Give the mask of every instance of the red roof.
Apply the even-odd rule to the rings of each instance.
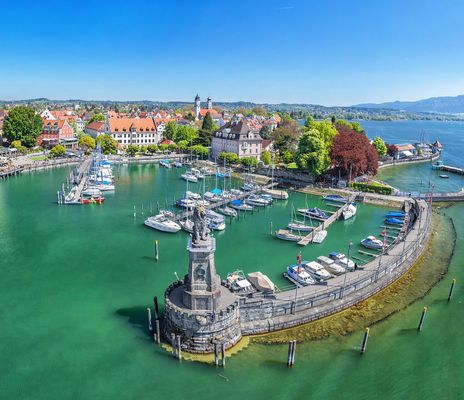
[[[103,131],[106,123],[98,121],[94,121],[90,123],[85,127],[96,131]]]
[[[175,144],[175,142],[169,139],[166,139],[164,140],[159,144],[164,145],[170,145]]]
[[[154,122],[152,118],[119,118],[109,117],[110,132],[129,132],[133,129],[138,132],[156,131],[156,127]]]
[[[262,143],[262,150],[266,150],[272,143],[272,141],[270,140],[263,140]]]

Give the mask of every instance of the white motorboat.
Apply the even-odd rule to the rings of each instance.
[[[227,216],[236,217],[237,215],[237,211],[232,208],[231,208],[227,206],[223,206],[225,207],[221,207],[217,208],[217,211],[222,214]]]
[[[292,264],[287,267],[287,271],[286,276],[291,281],[295,283],[295,282],[304,286],[310,285],[316,283],[313,277],[307,272],[303,266],[300,266],[296,264]]]
[[[309,232],[313,230],[313,227],[306,225],[303,223],[296,221],[292,221],[294,222],[290,222],[287,226],[288,229],[301,232]]]
[[[179,224],[183,230],[189,233],[193,233],[193,228],[194,224],[192,220],[187,219],[184,221],[179,221]]]
[[[336,263],[348,271],[354,271],[355,263],[351,260],[346,257],[345,254],[338,252],[333,252],[329,254],[329,257],[335,261],[335,263]]]
[[[185,196],[186,198],[194,200],[199,200],[201,199],[201,195],[197,193],[189,191],[186,191]]]
[[[258,189],[259,188],[257,184],[250,182],[245,182],[242,187],[243,190],[246,191],[253,191]]]
[[[342,214],[342,218],[343,220],[347,220],[351,218],[355,215],[356,215],[357,210],[357,206],[355,203],[351,203],[343,207]]]
[[[321,265],[330,273],[334,275],[340,275],[346,272],[345,268],[338,264],[332,259],[328,257],[324,256],[320,256],[318,257],[317,258],[317,262]]]
[[[253,206],[244,203],[240,200],[234,200],[230,202],[230,206],[235,209],[237,210],[246,211],[251,211],[253,210]]]
[[[238,270],[228,274],[226,280],[226,284],[231,288],[233,292],[240,293],[247,293],[255,291],[252,285],[246,278],[242,270]]]
[[[115,189],[115,185],[113,184],[104,183],[101,183],[92,185],[94,187],[98,189],[103,192],[106,191],[114,191]]]
[[[176,202],[176,206],[190,210],[194,208],[196,204],[196,201],[188,198],[181,198],[183,199],[178,199]]]
[[[383,248],[384,244],[381,240],[378,239],[374,236],[368,236],[368,237],[364,239],[359,243],[365,247],[371,249],[381,250]]]
[[[225,230],[226,226],[225,222],[224,221],[220,221],[215,219],[211,219],[207,218],[206,220],[208,225],[208,228],[212,230],[215,230],[220,231]]]
[[[165,160],[161,160],[160,159],[159,164],[162,166],[166,168],[170,169],[171,167],[170,161],[167,159],[163,159]]]
[[[271,195],[273,199],[277,199],[284,200],[288,199],[289,196],[287,192],[283,190],[267,189],[266,189],[262,192]]]
[[[176,161],[172,163],[173,166],[177,168],[181,168],[183,166],[182,162],[178,161]]]
[[[322,198],[326,201],[341,203],[347,203],[347,199],[340,195],[334,194],[330,194],[325,196]]]
[[[206,210],[206,217],[211,219],[223,222],[225,221],[225,217],[222,215],[214,211],[209,209],[210,210]]]
[[[187,172],[195,176],[199,179],[204,179],[205,177],[205,175],[199,170],[195,168],[192,168]]]
[[[205,192],[204,194],[204,198],[209,201],[212,202],[217,202],[222,200],[221,193],[221,191],[217,189],[213,189],[215,190]]]
[[[258,195],[251,195],[245,199],[245,203],[247,204],[264,207],[270,204],[269,200],[265,199]]]
[[[304,236],[297,235],[293,233],[293,232],[289,230],[279,229],[280,230],[276,231],[276,237],[283,240],[297,242],[304,238],[302,237]]]
[[[230,189],[230,192],[232,195],[237,197],[243,195],[243,191],[242,191],[238,189]]]
[[[144,223],[150,227],[164,232],[175,233],[181,230],[181,226],[172,220],[165,213],[161,213],[157,215],[147,218]]]
[[[323,230],[316,232],[316,233],[313,238],[312,242],[315,243],[322,243],[325,239],[326,238],[328,233],[327,230]]]
[[[317,262],[313,261],[303,261],[303,265],[306,270],[314,277],[319,280],[326,280],[332,278],[332,276],[322,265]]]
[[[185,173],[181,175],[182,179],[183,179],[189,182],[194,182],[194,183],[198,182],[198,177],[190,173]]]
[[[200,205],[205,206],[205,207],[211,205],[209,204],[211,203],[206,200],[205,200],[199,199],[201,200],[196,200],[195,203],[196,205]]]
[[[95,187],[87,187],[82,191],[82,195],[87,196],[101,196],[102,192],[101,190]]]

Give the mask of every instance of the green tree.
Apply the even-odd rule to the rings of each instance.
[[[3,129],[5,137],[11,142],[15,140],[20,140],[23,146],[30,147],[37,145],[37,139],[43,127],[43,122],[39,115],[38,116],[32,107],[24,106],[18,106],[10,110],[3,123]]]
[[[159,150],[163,152],[164,154],[168,149],[168,145],[166,144],[163,144],[159,145]]]
[[[298,148],[296,155],[296,162],[299,168],[307,171],[317,176],[321,175],[326,172],[330,165],[331,161],[329,148],[322,135],[317,129],[311,129],[302,135],[299,141]]]
[[[158,146],[155,144],[149,144],[147,147],[147,151],[152,154],[156,153],[158,150]]]
[[[165,139],[175,140],[174,139],[177,129],[177,124],[173,121],[171,121],[166,124],[165,130],[163,135]]]
[[[300,133],[300,128],[296,122],[292,120],[289,122],[285,122],[271,133],[270,137],[273,142],[273,146],[276,151],[281,155],[286,151],[294,152],[297,146]]]
[[[264,139],[269,139],[271,132],[271,130],[269,126],[264,124],[259,132],[260,136]]]
[[[96,142],[94,138],[89,135],[85,135],[81,137],[78,142],[78,146],[86,151],[93,150],[96,146]]]
[[[265,108],[261,106],[256,106],[252,108],[252,113],[256,115],[265,116],[267,116],[267,112]]]
[[[66,151],[65,147],[63,145],[57,144],[50,150],[50,155],[51,153],[52,157],[60,157],[65,155]]]
[[[97,135],[96,143],[100,145],[103,153],[106,154],[117,154],[118,142],[109,135],[107,134],[102,134],[98,136]]]
[[[203,120],[201,129],[204,131],[212,133],[210,132],[212,132],[217,129],[217,127],[214,123],[209,111],[208,111],[205,116]]]
[[[13,142],[12,140],[10,147],[11,147],[18,150],[18,151],[22,151],[26,149],[25,148],[22,144],[20,140],[14,140]]]
[[[146,154],[148,150],[147,146],[143,145],[141,145],[139,151],[141,152],[139,153]]]
[[[272,157],[270,152],[266,150],[264,150],[261,155],[261,159],[265,165],[270,165],[272,161]]]
[[[139,147],[137,145],[133,144],[129,144],[126,148],[125,152],[131,156],[134,156],[139,151]]]
[[[173,139],[176,143],[182,140],[186,140],[190,143],[194,141],[198,136],[198,134],[197,130],[190,126],[179,126],[177,129]]]
[[[189,146],[189,142],[186,140],[181,140],[176,144],[178,145],[178,149],[183,152],[187,151]]]
[[[240,162],[243,166],[247,167],[256,166],[258,165],[258,161],[256,158],[252,157],[244,157],[240,159]]]
[[[178,145],[176,144],[171,144],[169,145],[168,146],[168,150],[171,152],[173,152],[177,150],[178,149]]]
[[[88,122],[89,124],[96,121],[101,122],[105,122],[106,118],[105,115],[101,113],[97,113],[92,116]]]
[[[207,148],[201,145],[195,145],[191,147],[191,151],[202,158],[204,158],[208,157],[209,152]]]
[[[319,121],[317,122],[313,122],[310,129],[315,129],[320,133],[320,137],[330,149],[331,145],[332,147],[333,140],[337,134],[338,133],[335,127],[331,122],[327,121]]]
[[[282,160],[285,164],[289,164],[293,162],[294,160],[294,155],[292,151],[286,150],[282,155]]]
[[[376,150],[378,155],[381,157],[385,156],[387,153],[387,147],[384,141],[380,137],[376,136],[373,141],[372,144]]]

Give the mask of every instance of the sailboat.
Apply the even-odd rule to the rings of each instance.
[[[313,230],[313,227],[311,226],[306,225],[304,219],[303,221],[299,221],[295,219],[295,213],[293,205],[292,207],[292,211],[291,220],[287,226],[288,229],[297,231],[302,232],[309,232]]]

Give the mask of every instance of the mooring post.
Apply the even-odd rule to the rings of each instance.
[[[296,340],[293,340],[293,346],[291,363],[292,367],[295,363],[296,350],[297,342]]]
[[[221,343],[221,354],[222,362],[222,366],[224,369],[226,364],[225,353],[225,343]]]
[[[422,313],[420,319],[418,327],[418,330],[419,332],[422,331],[423,324],[425,319],[425,316],[427,311],[427,307],[423,307]]]
[[[159,319],[159,312],[158,301],[157,296],[154,296],[154,300],[153,298],[154,304],[154,308],[155,318],[156,320]]]
[[[134,204],[133,209],[133,216],[135,219],[136,215],[136,208]]]
[[[158,240],[155,240],[155,260],[158,261],[159,257],[159,249]]]
[[[456,281],[456,279],[453,279],[452,282],[448,297],[447,301],[450,302],[452,296]]]
[[[287,364],[288,366],[292,366],[292,357],[293,353],[294,341],[292,340],[288,342],[288,353]]]
[[[160,323],[159,319],[156,319],[155,322],[155,336],[156,334],[155,340],[157,344],[160,344],[161,340],[160,333]]]
[[[363,354],[364,353],[366,349],[369,336],[369,330],[371,330],[367,327],[366,326],[362,343],[361,350],[361,354]]]
[[[214,349],[214,362],[216,367],[220,366],[219,365],[218,347],[218,346],[219,345],[215,342],[213,345]]]
[[[175,359],[176,357],[176,338],[174,333],[171,333],[171,337],[172,351],[172,355]]]
[[[148,324],[148,328],[150,333],[153,332],[152,321],[152,317],[151,310],[148,306],[147,309]]]
[[[270,222],[270,235],[272,235],[273,231],[273,224],[271,220]]]
[[[179,362],[182,358],[181,347],[181,335],[177,335],[177,357],[179,360]]]

